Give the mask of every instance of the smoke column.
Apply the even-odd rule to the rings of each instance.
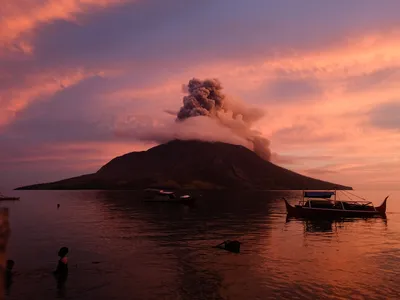
[[[270,161],[271,157],[271,152],[269,148],[270,142],[258,132],[251,129],[253,123],[263,117],[263,113],[256,109],[251,109],[246,107],[242,104],[236,103],[232,100],[227,98],[222,92],[222,86],[218,79],[207,79],[203,81],[195,78],[194,77],[184,89],[189,93],[183,99],[183,105],[177,114],[176,122],[184,124],[185,120],[191,118],[201,116],[207,116],[217,121],[219,125],[230,129],[232,133],[248,141],[252,145],[251,149],[263,159]],[[197,130],[201,131],[202,127]]]

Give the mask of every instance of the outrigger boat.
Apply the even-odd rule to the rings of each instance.
[[[299,201],[299,205],[291,206],[285,198],[284,199],[288,216],[309,218],[307,217],[318,218],[335,218],[358,217],[375,217],[377,216],[386,217],[386,203],[389,196],[386,197],[381,205],[376,208],[371,201],[365,201],[342,200],[338,200],[336,196],[336,191],[303,191],[303,199]],[[353,195],[361,199],[363,198]],[[334,199],[330,198],[334,195]]]

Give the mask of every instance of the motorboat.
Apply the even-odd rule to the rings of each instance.
[[[288,216],[298,217],[334,218],[361,217],[386,217],[386,203],[389,196],[386,197],[381,205],[377,207],[374,206],[372,202],[352,194],[352,195],[364,200],[337,200],[337,190],[334,191],[303,191],[302,198],[297,205],[292,205],[284,198],[286,208]]]
[[[177,196],[174,192],[170,191],[158,190],[153,190],[153,189],[146,195],[145,200],[147,202],[179,202],[184,203],[191,202],[195,199],[191,196],[186,194],[185,195]],[[149,190],[146,191],[149,192]]]

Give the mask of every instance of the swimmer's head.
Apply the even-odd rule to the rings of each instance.
[[[15,262],[12,260],[7,260],[6,264],[6,268],[10,270],[13,269]]]
[[[58,255],[59,257],[63,257],[67,255],[69,251],[70,250],[66,247],[63,247],[59,249]]]

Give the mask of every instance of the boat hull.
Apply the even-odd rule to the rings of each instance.
[[[381,217],[386,217],[386,198],[381,206],[374,208],[377,209],[373,211],[351,210],[334,209],[324,208],[312,208],[300,206],[293,206],[288,203],[286,199],[284,199],[287,212],[287,215],[291,217],[310,218],[334,219],[339,218],[358,218]]]
[[[194,201],[195,200],[193,196],[189,195],[176,196],[174,192],[155,189],[150,188],[145,190],[144,201],[147,202],[153,202],[174,203],[190,203]]]
[[[191,198],[179,199],[158,199],[150,198],[143,200],[146,202],[151,202],[168,203],[190,203],[194,201],[195,200],[192,196]]]

